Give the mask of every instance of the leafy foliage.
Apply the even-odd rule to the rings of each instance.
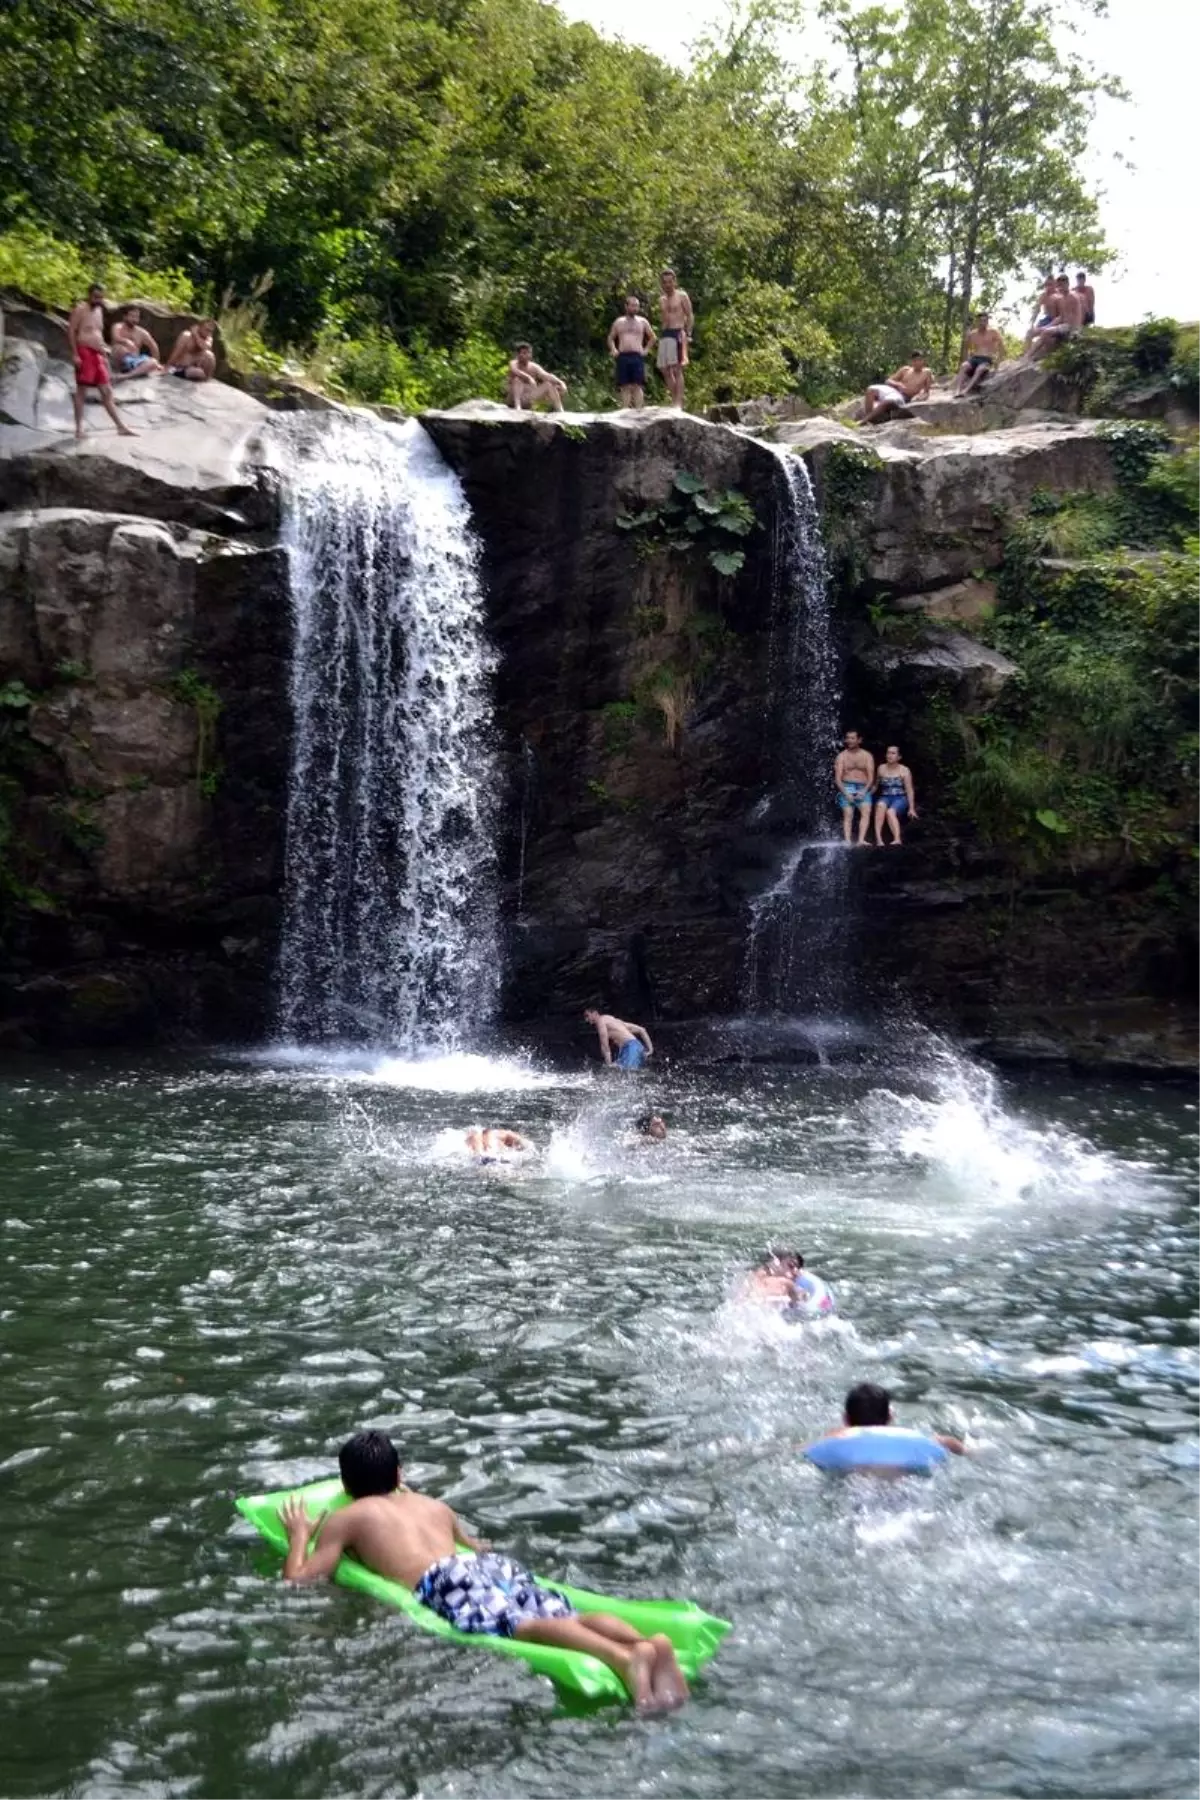
[[[737,489],[710,491],[702,479],[686,470],[675,474],[672,493],[660,506],[648,507],[635,514],[619,513],[615,522],[619,529],[639,535],[639,549],[646,555],[663,549],[704,555],[711,566],[722,576],[733,576],[744,566],[745,554],[732,540],[742,539],[759,527],[752,503]]]
[[[115,292],[219,310],[239,367],[319,370],[339,393],[411,407],[495,392],[507,344],[529,337],[539,359],[567,374],[576,402],[595,405],[613,396],[603,336],[629,289],[653,295],[663,263],[675,263],[699,310],[689,390],[696,401],[763,390],[828,399],[955,320],[971,299],[1068,252],[1100,267],[1103,248],[1076,154],[1100,78],[1053,44],[1047,0],[906,0],[898,10],[830,5],[851,73],[789,67],[776,43],[786,0],[752,0],[702,43],[686,71],[573,23],[536,0],[79,0],[8,0],[0,9],[0,279],[64,305],[96,274]]]
[[[1125,427],[1116,441],[1130,472],[1116,496],[1042,496],[1010,536],[1002,579],[1000,609],[988,628],[989,637],[1020,669],[993,709],[968,727],[965,757],[954,784],[956,801],[986,840],[1041,858],[1053,858],[1064,844],[1071,860],[1109,848],[1140,864],[1185,863],[1197,796],[1197,517],[1196,456],[1155,449],[1160,433]],[[1079,534],[1072,566],[1047,567],[1046,555],[1061,556],[1064,521]],[[1159,545],[1155,552],[1128,550],[1129,542]]]

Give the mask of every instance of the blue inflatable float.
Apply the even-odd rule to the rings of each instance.
[[[929,1474],[948,1459],[948,1452],[937,1440],[918,1431],[891,1425],[850,1428],[809,1445],[804,1452],[806,1458],[823,1471],[842,1473],[875,1469],[901,1470],[906,1473]]]

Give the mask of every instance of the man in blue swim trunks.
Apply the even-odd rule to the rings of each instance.
[[[851,844],[854,813],[858,813],[859,823],[857,843],[860,847],[865,843],[872,812],[872,790],[875,778],[875,765],[873,755],[863,747],[858,731],[850,730],[845,733],[843,750],[836,757],[834,773],[839,805],[843,815],[844,842]]]
[[[643,1027],[588,1008],[583,1015],[584,1020],[596,1028],[604,1063],[628,1070],[637,1070],[643,1067],[647,1056],[654,1054],[650,1037]]]
[[[589,1612],[582,1618],[562,1593],[541,1586],[519,1563],[495,1553],[465,1530],[448,1504],[403,1487],[397,1446],[383,1432],[367,1430],[348,1441],[339,1452],[339,1472],[352,1504],[312,1520],[301,1500],[291,1499],[279,1511],[290,1540],[282,1577],[302,1583],[332,1576],[343,1553],[349,1553],[380,1576],[411,1588],[422,1603],[460,1631],[550,1645],[595,1656],[620,1676],[639,1712],[671,1711],[685,1703],[689,1691],[668,1637],[646,1638],[614,1615]]]
[[[608,335],[608,346],[616,364],[616,378],[622,407],[641,408],[644,404],[646,356],[654,347],[658,339],[649,321],[640,312],[640,297],[632,294],[626,297],[624,313],[614,320]]]

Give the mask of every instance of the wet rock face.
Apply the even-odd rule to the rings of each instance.
[[[117,402],[141,435],[120,440],[98,408],[88,407],[88,439],[74,446],[69,369],[54,358],[55,336],[17,338],[9,331],[0,389],[0,625],[0,682],[15,698],[0,755],[9,818],[8,867],[26,901],[6,939],[0,982],[0,1041],[84,1042],[261,1028],[267,1000],[279,882],[287,747],[288,600],[283,553],[253,531],[274,517],[274,495],[254,470],[253,438],[269,415],[255,402],[220,384],[122,383]]]
[[[499,727],[509,773],[504,866],[509,930],[505,1011],[518,1019],[602,1002],[641,1015],[737,1010],[746,928],[742,835],[747,814],[763,790],[768,758],[765,726],[773,547],[770,529],[780,473],[774,452],[744,436],[664,409],[557,423],[482,405],[426,416],[426,428],[463,479],[482,541],[491,628],[501,659],[496,689]],[[764,525],[743,541],[747,563],[735,578],[720,578],[702,554],[664,552],[646,558],[617,518],[665,500],[681,470],[701,478],[712,491],[734,488],[748,497]],[[682,717],[675,721],[654,699],[655,683],[668,671],[674,683]]]

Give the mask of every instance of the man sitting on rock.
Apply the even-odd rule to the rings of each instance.
[[[116,365],[115,382],[162,373],[164,367],[158,359],[156,343],[149,331],[142,325],[140,309],[135,305],[128,305],[121,309],[112,328],[112,350]]]
[[[1036,324],[1027,341],[1030,357],[1036,361],[1050,352],[1061,347],[1080,330],[1083,320],[1083,308],[1066,275],[1062,274],[1054,280],[1052,290],[1048,287],[1044,297],[1049,322]]]
[[[76,383],[73,396],[76,440],[81,440],[84,434],[83,420],[86,391],[90,388],[96,390],[103,406],[122,437],[136,435],[120,418],[111,390],[111,375],[104,333],[103,286],[95,283],[88,288],[87,298],[76,305],[69,316],[67,331],[74,362]]]
[[[965,358],[959,369],[952,397],[962,397],[977,389],[1002,361],[1004,353],[1004,339],[999,331],[991,327],[989,314],[981,311],[976,317],[975,327],[966,335],[964,342]]]
[[[913,351],[908,365],[904,365],[888,377],[885,382],[868,386],[864,395],[864,410],[862,423],[867,425],[881,422],[894,408],[907,406],[911,401],[928,396],[932,386],[932,374],[926,364],[924,353]]]
[[[554,411],[563,411],[561,395],[567,391],[567,382],[533,362],[531,345],[525,341],[516,345],[516,353],[508,367],[506,399],[509,406],[519,410],[531,409],[540,401],[545,401]]]
[[[201,319],[193,326],[180,333],[168,359],[166,373],[195,382],[203,382],[212,378],[216,369],[216,358],[213,340],[216,327],[215,319]]]

